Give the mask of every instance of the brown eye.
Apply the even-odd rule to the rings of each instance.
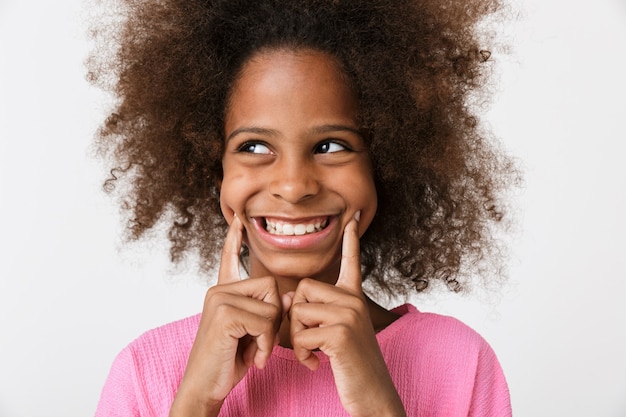
[[[344,151],[348,150],[348,148],[341,144],[333,141],[328,141],[320,143],[316,148],[315,151],[317,153],[332,153]]]
[[[265,145],[261,143],[255,142],[247,142],[238,148],[238,151],[243,153],[264,154],[271,154],[270,149]]]

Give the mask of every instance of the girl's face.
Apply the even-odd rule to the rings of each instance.
[[[343,79],[334,59],[323,53],[309,50],[295,51],[279,50],[259,53],[246,63],[240,76],[233,86],[225,116],[225,151],[222,162],[224,175],[221,190],[221,209],[228,222],[237,214],[245,227],[244,239],[250,251],[250,275],[254,277],[268,275],[277,277],[300,278],[309,277],[334,284],[338,274],[343,229],[357,211],[361,212],[359,231],[361,236],[370,224],[377,208],[377,199],[370,158],[357,124],[357,99]]]

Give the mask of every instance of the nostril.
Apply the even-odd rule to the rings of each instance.
[[[319,184],[316,180],[309,177],[296,176],[288,176],[284,175],[269,183],[269,191],[274,197],[282,199],[291,203],[297,203],[314,196],[319,193],[320,188]]]

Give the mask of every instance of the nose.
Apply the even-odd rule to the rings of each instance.
[[[305,161],[298,158],[285,158],[281,161],[277,161],[274,165],[269,183],[269,191],[273,196],[294,204],[304,201],[318,194],[320,190],[320,183],[312,161]]]

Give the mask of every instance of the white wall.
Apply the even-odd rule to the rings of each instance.
[[[490,121],[509,149],[521,159],[526,171],[526,187],[518,195],[522,232],[512,247],[511,278],[497,301],[440,294],[414,300],[420,308],[455,315],[482,333],[493,344],[508,377],[516,416],[626,417],[626,273],[622,264],[626,254],[626,173],[624,152],[626,108],[626,5],[623,0],[569,1],[524,0],[525,15],[513,29],[514,59],[500,58],[504,72]],[[204,288],[191,276],[169,276],[162,248],[117,251],[120,227],[115,206],[101,193],[102,167],[88,156],[88,147],[104,105],[103,97],[85,83],[82,63],[88,48],[81,16],[81,1],[0,0],[0,409],[0,417],[61,416],[91,416],[112,358],[123,346],[146,329],[200,311]]]

